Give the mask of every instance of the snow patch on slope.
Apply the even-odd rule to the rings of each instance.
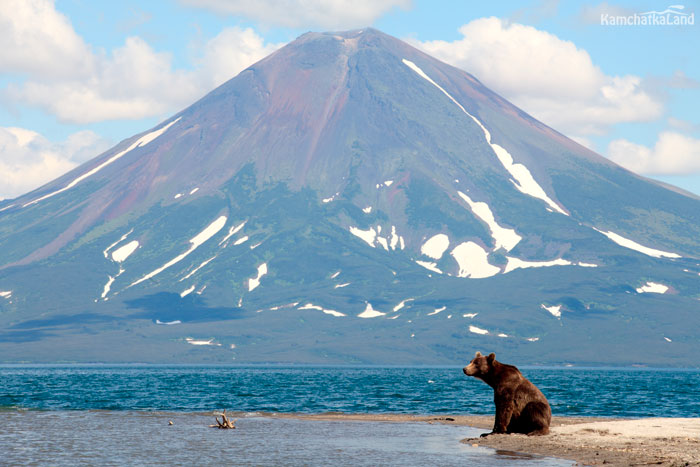
[[[487,251],[477,244],[473,242],[469,241],[460,244],[452,250],[451,254],[455,259],[459,266],[458,277],[466,277],[474,279],[492,277],[500,272],[500,268],[490,264],[488,261],[488,255]]]
[[[419,265],[431,271],[435,272],[439,274],[440,274],[444,273],[438,268],[436,263],[432,262],[418,260],[414,261]]]
[[[346,316],[345,314],[331,309],[324,309],[324,308],[320,306],[314,305],[312,303],[308,303],[298,308],[298,310],[318,310],[323,312],[323,313],[331,315],[337,317],[342,317]]]
[[[133,144],[126,149],[114,155],[104,162],[82,175],[78,177],[62,188],[27,203],[22,206],[25,207],[34,204],[61,193],[73,187],[83,180],[93,175],[108,165],[120,158],[124,155],[137,147],[144,146],[158,137],[166,131],[182,117],[178,117],[178,118],[157,130],[149,133],[136,140]]]
[[[104,286],[100,298],[106,301],[108,300],[107,296],[115,280],[125,271],[121,265],[139,246],[139,242],[135,240],[130,242],[114,251],[110,255],[109,251],[118,244],[123,241],[134,231],[133,227],[130,231],[125,234],[118,240],[107,247],[103,252],[104,257],[109,259],[111,255],[111,260],[120,264],[118,273],[114,276],[108,276],[108,280]],[[94,302],[98,302],[97,298]]]
[[[495,220],[493,213],[487,203],[483,202],[474,202],[469,196],[458,190],[458,195],[469,205],[473,213],[488,225],[495,243],[494,250],[503,247],[508,251],[512,250],[523,238],[514,231],[516,230],[501,227]]]
[[[491,143],[489,137],[488,141],[499,160],[507,171],[512,175],[515,180],[513,183],[516,188],[523,193],[542,200],[550,206],[551,208],[560,213],[568,216],[569,214],[550,198],[542,188],[536,181],[526,166],[520,163],[515,163],[510,153],[500,145]]]
[[[435,235],[429,239],[422,245],[421,249],[421,253],[434,259],[440,259],[449,246],[450,241],[448,236],[442,233]]]
[[[403,238],[397,234],[395,226],[392,225],[391,233],[384,237],[380,236],[382,229],[381,225],[377,225],[376,227],[371,227],[367,230],[363,230],[353,226],[349,226],[350,233],[365,241],[368,245],[374,248],[379,245],[387,251],[394,250],[399,247],[403,250],[405,246]]]
[[[180,280],[180,282],[185,280],[191,277],[192,276],[202,268],[217,257],[218,256],[214,256],[202,262],[198,267],[193,270]]]
[[[196,285],[192,285],[191,287],[187,289],[180,293],[180,297],[183,298],[191,293],[195,290]]]
[[[104,285],[103,290],[101,297],[102,299],[106,299],[106,297],[110,290],[113,283],[118,275],[116,276],[108,276],[108,280],[106,284]]]
[[[221,230],[224,226],[227,220],[227,216],[220,216],[200,233],[190,240],[193,248],[197,248]]]
[[[181,324],[183,323],[179,320],[175,320],[167,322],[163,322],[157,319],[156,322],[157,325],[174,325]]]
[[[485,335],[489,333],[488,330],[482,329],[472,325],[469,326],[469,331],[476,334]]]
[[[206,340],[200,340],[188,337],[187,336],[186,341],[186,342],[192,345],[199,346],[205,346],[209,345],[216,346],[221,346],[221,344],[215,343],[213,342],[215,338],[213,338]]]
[[[520,268],[536,268],[543,267],[562,266],[573,265],[570,261],[560,258],[554,260],[548,261],[543,261],[537,262],[531,261],[527,261],[517,258],[511,257],[507,257],[508,262],[504,271],[504,274]]]
[[[665,257],[666,258],[681,258],[681,256],[675,253],[654,249],[640,244],[611,231],[603,231],[595,228],[593,229],[604,235],[614,242],[621,246],[637,251],[652,257],[659,258]]]
[[[300,303],[298,302],[293,302],[282,305],[274,306],[269,308],[269,310],[274,311],[276,311],[284,308],[295,307]]]
[[[413,298],[409,298],[403,300],[393,308],[393,311],[396,312],[403,308],[406,304],[407,302],[416,300]]]
[[[240,245],[246,242],[249,238],[250,237],[246,235],[236,240],[233,244],[235,246]]]
[[[372,247],[375,247],[374,243],[377,234],[374,228],[370,227],[370,229],[365,231],[355,227],[351,226],[349,229],[352,234],[358,237],[367,243]]]
[[[118,244],[123,241],[134,231],[133,227],[130,231],[123,235],[120,239],[113,243],[108,246],[103,252],[104,257],[107,258],[109,257],[109,251],[113,248]]]
[[[189,241],[191,244],[190,248],[184,253],[174,258],[159,268],[144,276],[140,279],[132,283],[129,287],[136,285],[155,276],[183,259],[197,249],[201,245],[212,237],[223,228],[227,220],[227,216],[220,216],[203,230]]]
[[[223,244],[230,238],[243,228],[247,222],[248,221],[243,221],[243,222],[236,226],[234,226],[230,227],[229,231],[225,237],[219,242],[219,246]]]
[[[121,247],[114,251],[111,255],[113,260],[120,263],[126,260],[139,246],[139,241],[134,240]]]
[[[264,264],[259,265],[257,269],[257,277],[249,279],[248,286],[250,292],[259,286],[261,277],[268,273],[267,263],[262,263]]]
[[[646,284],[636,289],[637,293],[653,293],[662,294],[666,293],[669,289],[669,287],[665,285],[659,283],[651,282],[647,282]]]
[[[362,314],[356,315],[360,318],[373,318],[386,315],[387,314],[373,309],[371,303],[367,302],[365,310],[361,313]]]
[[[404,58],[402,62],[420,76],[435,86],[451,100],[483,130],[487,142],[490,146],[503,166],[511,175],[515,179],[514,184],[517,189],[523,193],[539,199],[543,201],[556,211],[565,215],[569,215],[559,205],[552,200],[535,180],[525,165],[518,163],[514,163],[512,157],[508,151],[500,145],[491,143],[491,137],[490,133],[480,121],[472,115],[456,100],[445,90],[426,74],[414,63]]]
[[[336,193],[330,197],[322,199],[323,204],[324,203],[328,203],[334,201],[335,198],[341,194],[338,192]]]
[[[546,306],[544,303],[540,306],[545,310],[547,311],[555,317],[560,318],[561,316],[561,305],[553,306]]]
[[[396,227],[392,224],[391,238],[390,242],[390,246],[392,250],[395,250],[397,246],[399,243],[399,237],[396,232]]]

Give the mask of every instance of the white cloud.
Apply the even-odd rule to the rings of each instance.
[[[108,53],[90,48],[75,32],[66,17],[55,10],[53,3],[48,0],[17,1],[12,10],[4,7],[0,11],[0,71],[22,74],[28,77],[25,81],[11,82],[4,93],[9,102],[30,105],[44,109],[64,122],[83,124],[93,122],[117,119],[138,119],[177,111],[279,47],[279,44],[268,44],[251,29],[227,28],[206,43],[192,70],[174,69],[170,53],[156,51],[140,37],[128,37],[124,44]]]
[[[129,37],[123,46],[114,50],[110,56],[91,54],[84,58],[95,64],[88,77],[80,75],[58,79],[41,79],[37,77],[20,84],[8,86],[7,94],[12,100],[43,108],[58,117],[61,121],[75,123],[86,123],[114,119],[137,119],[161,114],[188,103],[201,94],[201,88],[189,73],[172,69],[170,56],[166,53],[157,53],[144,41],[137,37]]]
[[[51,0],[5,0],[0,11],[0,73],[6,73],[10,80],[2,96],[10,104],[35,106],[55,115],[60,121],[79,124],[118,119],[137,119],[175,112],[281,46],[268,43],[251,29],[226,28],[198,49],[202,51],[193,61],[194,69],[175,69],[171,54],[154,50],[147,42],[138,37],[128,37],[122,46],[108,52],[94,49],[77,34],[67,18],[55,9]],[[16,197],[53,179],[107,149],[109,144],[89,130],[75,133],[62,142],[51,142],[36,132],[19,128],[0,128],[0,198]]]
[[[266,24],[297,28],[319,27],[327,29],[349,29],[368,26],[383,14],[396,7],[406,9],[411,6],[411,0],[356,0],[351,2],[346,0],[260,0],[256,1],[244,0],[179,0],[184,4],[195,7],[210,9],[218,13],[243,16]]]
[[[451,42],[443,41],[413,42],[428,53],[446,62],[472,73],[486,85],[540,120],[567,134],[578,137],[604,133],[611,125],[622,122],[648,121],[659,117],[662,111],[662,104],[643,89],[641,78],[630,75],[620,77],[606,75],[593,62],[588,53],[571,42],[536,28],[492,17],[474,20],[459,29],[464,38]]]
[[[689,137],[673,131],[666,131],[661,133],[653,148],[637,144],[624,139],[616,139],[609,144],[607,153],[609,158],[620,165],[636,173],[651,175],[686,175],[700,172],[700,139]]]
[[[73,29],[68,19],[62,14],[56,11],[51,0],[3,0],[0,10],[0,72],[16,72],[27,73],[37,76],[71,76],[87,73],[91,65],[90,61],[83,60],[89,55],[89,49],[82,39]]]
[[[251,28],[230,27],[223,30],[215,37],[206,43],[202,57],[198,60],[200,80],[207,83],[203,86],[215,87],[230,79],[247,67],[263,58],[278,49],[285,44],[275,44],[265,43],[263,38],[255,33]]]
[[[79,164],[97,155],[107,149],[111,145],[91,131],[80,131],[69,136],[65,141],[58,143],[52,143],[38,133],[27,129],[12,127],[0,127],[0,198],[14,198],[56,178],[75,167]]]

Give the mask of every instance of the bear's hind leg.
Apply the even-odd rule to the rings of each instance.
[[[513,426],[513,432],[525,434],[532,436],[541,435],[545,435],[549,433],[549,427],[551,419],[551,411],[547,404],[537,401],[533,401],[526,405],[518,418],[516,426]]]

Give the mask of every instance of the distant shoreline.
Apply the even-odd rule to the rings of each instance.
[[[460,369],[469,362],[465,360],[465,362],[457,364],[411,365],[355,364],[298,363],[219,363],[215,362],[195,363],[164,363],[142,362],[0,362],[0,368],[29,367],[51,368],[56,367],[180,367],[184,368],[197,367],[230,368],[293,368],[297,369],[310,368],[385,369]],[[695,372],[700,371],[700,366],[661,367],[640,365],[605,365],[583,364],[544,364],[542,365],[516,365],[521,370],[591,370],[614,371],[684,371]]]

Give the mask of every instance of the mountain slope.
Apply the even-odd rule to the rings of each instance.
[[[196,103],[151,130],[128,140],[42,188],[0,205],[0,347],[5,360],[154,361],[292,361],[335,363],[457,363],[473,346],[516,353],[529,362],[642,363],[686,366],[698,361],[697,338],[700,234],[700,201],[630,173],[540,123],[483,86],[477,79],[374,29],[336,33],[308,33],[249,68]]]

